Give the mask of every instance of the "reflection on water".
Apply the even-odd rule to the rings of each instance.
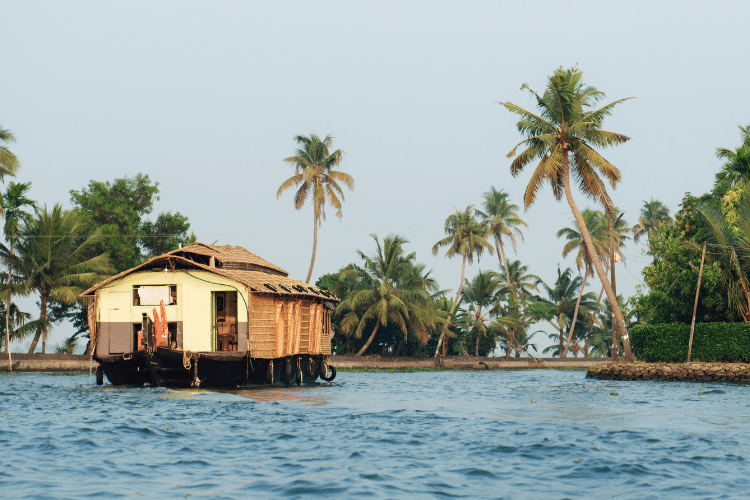
[[[481,498],[733,498],[744,497],[750,486],[745,464],[750,443],[750,385],[585,380],[583,372],[536,370],[512,372],[340,373],[335,383],[291,388],[246,387],[221,390],[91,386],[87,376],[64,377],[39,374],[0,375],[0,498],[322,498],[423,498],[446,497]]]

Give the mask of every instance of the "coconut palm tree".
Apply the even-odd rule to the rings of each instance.
[[[363,263],[362,267],[352,264],[343,269],[340,276],[340,281],[355,280],[356,284],[351,291],[336,308],[335,313],[341,317],[341,328],[347,334],[353,333],[355,337],[360,338],[366,326],[374,321],[374,326],[366,342],[355,356],[360,356],[368,349],[380,327],[396,326],[400,329],[406,341],[409,327],[418,333],[434,328],[439,321],[430,292],[437,291],[436,282],[424,271],[424,267],[415,263],[416,253],[404,254],[403,245],[408,241],[397,235],[388,235],[381,243],[376,235],[372,235],[376,245],[376,251],[371,257],[358,250]]]
[[[28,221],[31,214],[24,209],[29,208],[36,208],[35,202],[26,196],[31,187],[31,183],[20,183],[10,182],[5,192],[0,197],[0,206],[3,210],[5,219],[4,228],[5,239],[9,244],[8,255],[14,255],[14,246],[19,236],[19,228],[20,224]],[[5,330],[6,334],[5,345],[5,352],[8,353],[9,361],[9,365],[11,362],[11,357],[9,349],[10,322],[11,308],[7,307],[5,313]],[[6,304],[11,304],[12,294],[13,272],[13,265],[12,259],[8,261],[8,274]]]
[[[518,228],[518,226],[529,227],[519,216],[518,213],[519,206],[508,202],[508,194],[502,190],[496,190],[492,185],[490,190],[484,193],[483,211],[477,210],[477,215],[488,225],[489,233],[495,240],[496,248],[499,261],[505,270],[506,276],[510,275],[504,250],[503,237],[507,237],[510,241],[515,253],[517,242],[515,235],[519,236],[523,241],[523,234]],[[512,286],[510,282],[507,286]]]
[[[695,208],[702,216],[708,242],[715,246],[715,251],[706,254],[706,263],[719,262],[721,271],[720,277],[722,289],[726,289],[730,305],[741,314],[745,322],[750,322],[750,195],[744,195],[741,201],[738,213],[739,217],[736,226],[731,226],[719,207],[711,204],[700,204]],[[689,240],[684,243],[698,252],[699,245]]]
[[[100,236],[98,232],[89,235],[85,234],[85,223],[75,211],[64,211],[58,203],[51,211],[45,207],[38,210],[36,216],[21,224],[20,237],[17,243],[17,256],[14,260],[14,266],[26,280],[27,289],[36,291],[40,297],[40,325],[32,342],[29,353],[33,353],[41,336],[42,338],[42,352],[46,352],[46,340],[48,328],[47,306],[50,298],[64,304],[74,304],[77,300],[78,294],[87,287],[106,278],[113,271],[107,254],[99,254]]]
[[[569,267],[565,271],[561,271],[558,267],[558,277],[553,288],[540,280],[540,284],[547,294],[548,298],[543,300],[551,306],[550,308],[554,321],[547,320],[558,332],[559,347],[558,354],[562,355],[565,349],[564,334],[565,330],[572,322],[572,318],[575,312],[577,304],[587,309],[594,308],[595,304],[593,300],[594,295],[590,293],[586,293],[579,299],[579,292],[582,286],[583,278],[579,276],[572,277],[572,271]]]
[[[750,181],[750,126],[744,127],[737,125],[741,132],[743,144],[734,150],[723,148],[717,148],[716,155],[719,159],[726,160],[720,171],[716,175],[716,185],[724,181],[728,183],[730,187],[740,184],[747,185]]]
[[[475,356],[479,356],[480,338],[488,334],[487,326],[490,313],[501,298],[508,289],[503,287],[500,280],[500,275],[493,271],[483,271],[479,270],[472,280],[467,279],[464,287],[462,291],[463,300],[468,306],[468,314],[471,325],[470,329],[476,334],[475,349]]]
[[[557,232],[557,237],[566,237],[568,241],[563,249],[562,254],[564,258],[573,251],[577,250],[575,262],[579,273],[583,272],[583,280],[581,284],[578,298],[565,345],[561,357],[565,359],[573,338],[581,299],[586,286],[587,279],[594,276],[593,264],[580,232],[575,221],[573,221],[573,226],[564,228]],[[586,209],[581,213],[586,226],[590,233],[599,258],[608,262],[609,234],[607,219],[602,212],[590,209]],[[622,236],[616,233],[615,239],[622,242]],[[618,223],[623,221],[619,218]]]
[[[608,207],[612,206],[603,178],[614,188],[621,177],[621,172],[594,149],[622,144],[630,139],[625,135],[601,129],[603,119],[610,115],[614,107],[627,99],[620,99],[595,110],[596,103],[604,97],[604,93],[590,86],[584,86],[581,71],[576,67],[566,70],[561,67],[549,78],[545,92],[541,96],[526,85],[521,87],[532,94],[540,111],[538,115],[509,102],[499,103],[520,117],[517,128],[526,138],[508,153],[508,157],[513,158],[510,169],[513,176],[519,175],[525,167],[535,161],[539,161],[524,194],[524,209],[531,207],[543,183],[550,183],[555,199],[560,200],[564,195],[572,211],[590,255],[596,272],[604,287],[610,304],[616,304],[616,297],[596,252],[592,238],[585,226],[582,216],[573,198],[571,187],[571,174],[584,194]],[[627,334],[623,334],[625,357],[628,362],[634,361]],[[614,307],[618,329],[624,333],[624,320],[618,308]]]
[[[5,144],[16,143],[15,138],[9,130],[0,127],[0,181],[2,181],[6,175],[14,176],[20,166],[20,163],[16,155],[11,152]]]
[[[525,310],[531,296],[531,291],[538,291],[537,284],[541,281],[538,276],[528,273],[528,266],[523,265],[519,260],[507,260],[507,266],[500,268],[501,280],[506,283],[510,283],[509,299],[507,305],[501,310],[493,311],[493,313],[504,315],[507,319],[503,326],[508,329],[508,334],[513,348],[515,348],[517,357],[520,356],[520,346],[516,341],[524,336],[523,332],[515,331],[517,323],[524,331],[528,330],[530,317]]]
[[[458,291],[448,316],[452,316],[459,301],[464,284],[466,263],[472,264],[475,256],[479,259],[485,249],[492,255],[493,250],[492,246],[487,240],[487,226],[479,222],[476,218],[476,210],[470,205],[463,211],[457,210],[446,219],[444,229],[447,236],[436,243],[432,249],[433,255],[437,255],[441,247],[447,246],[446,257],[451,258],[457,255],[462,256],[462,270],[461,279]],[[438,340],[435,356],[439,353],[445,332],[442,332]]]
[[[669,213],[669,209],[661,202],[652,198],[648,203],[644,199],[644,204],[641,210],[641,215],[637,225],[633,226],[632,230],[634,243],[637,243],[641,237],[646,236],[649,244],[650,253],[653,253],[654,249],[652,241],[656,234],[656,231],[660,224],[664,223],[668,224],[672,224],[672,219]]]
[[[354,186],[354,181],[351,175],[337,170],[345,153],[341,150],[331,151],[333,137],[329,135],[322,139],[312,133],[309,137],[298,136],[294,138],[299,146],[294,155],[283,160],[295,166],[295,174],[283,182],[277,192],[277,200],[286,189],[299,186],[294,198],[295,209],[299,210],[303,207],[308,195],[312,197],[314,220],[314,232],[312,258],[306,281],[310,282],[315,261],[317,245],[317,234],[318,228],[326,217],[325,212],[325,205],[329,204],[336,209],[337,218],[342,218],[342,202],[345,198],[340,183],[353,190]]]

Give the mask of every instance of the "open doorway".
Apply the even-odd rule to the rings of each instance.
[[[214,292],[215,324],[216,338],[214,349],[220,351],[238,351],[237,318],[237,291],[230,292]]]

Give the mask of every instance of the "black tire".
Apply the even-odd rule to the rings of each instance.
[[[96,384],[100,386],[103,385],[103,380],[104,376],[103,371],[103,367],[99,364],[96,369]]]
[[[287,359],[285,362],[283,375],[283,379],[285,384],[289,384],[291,383],[292,375],[292,367],[291,360]]]
[[[331,373],[330,377],[326,376],[321,377],[324,381],[329,382],[333,381],[335,379],[336,375],[336,368],[333,366],[328,367],[330,368]]]
[[[311,377],[315,377],[315,370],[316,364],[314,359],[312,358],[308,358],[308,360],[306,364],[306,371],[308,376]]]
[[[303,372],[301,366],[298,366],[296,372],[296,385],[299,386],[302,384],[303,376]]]
[[[328,373],[328,365],[325,360],[322,360],[319,366],[319,376],[324,380]]]
[[[273,361],[269,361],[266,372],[266,383],[270,385],[272,385],[274,381],[273,372]]]

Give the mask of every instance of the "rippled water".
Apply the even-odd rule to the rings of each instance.
[[[533,370],[529,371],[392,373],[340,373],[335,382],[314,387],[242,389],[224,392],[92,386],[88,376],[17,374],[0,377],[0,498],[348,498],[361,497],[376,498],[736,498],[748,496],[748,468],[745,457],[750,449],[750,385],[598,381],[585,379],[582,371]]]

